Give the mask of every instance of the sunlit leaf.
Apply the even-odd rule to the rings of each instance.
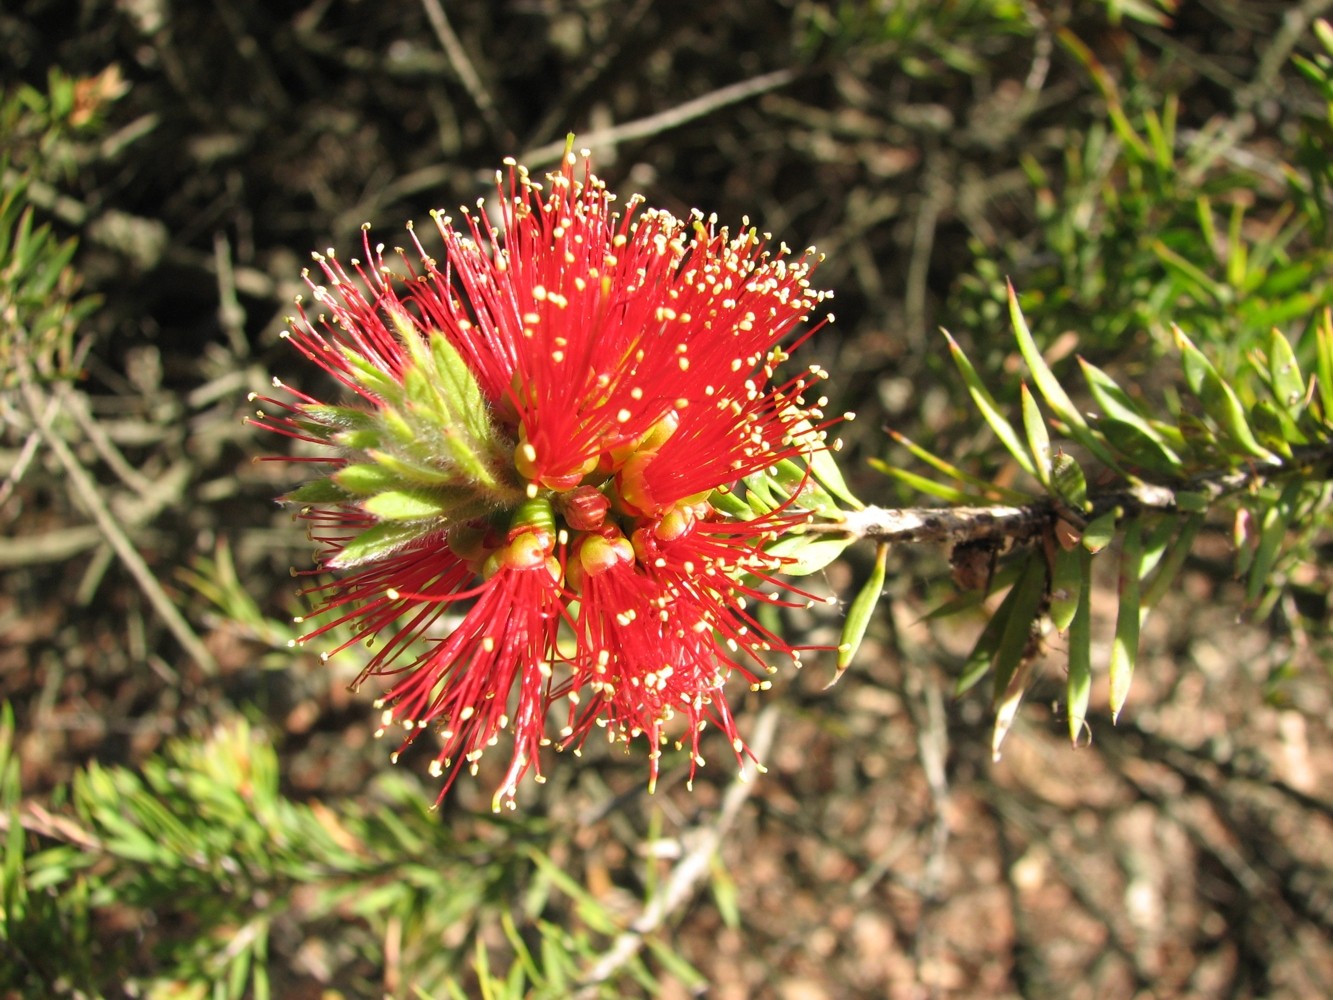
[[[883,591],[889,547],[888,543],[880,543],[877,547],[875,562],[871,574],[854,599],[848,609],[839,643],[835,674],[828,686],[837,683],[852,661],[868,627]]]
[[[1128,522],[1121,550],[1117,618],[1109,662],[1110,706],[1113,720],[1118,718],[1128,696],[1137,657],[1141,619],[1140,584],[1142,573],[1143,547],[1142,524],[1138,519]]]
[[[1082,537],[1082,544],[1088,552],[1095,554],[1099,552],[1114,539],[1118,519],[1121,515],[1120,510],[1111,510],[1094,519],[1084,530]]]
[[[1071,742],[1077,745],[1084,730],[1091,689],[1091,565],[1092,555],[1086,552],[1075,552],[1078,556],[1080,580],[1078,601],[1068,627],[1068,672],[1066,692],[1069,731]]]
[[[1032,394],[1024,382],[1020,387],[1022,413],[1025,432],[1032,457],[1034,471],[1039,482],[1049,489],[1051,485],[1051,442],[1044,418]]]
[[[954,339],[946,331],[944,335],[948,340],[950,351],[976,407],[998,438],[1021,468],[1035,479],[1036,473],[1031,460],[1016,430],[1003,414],[978,373]]]

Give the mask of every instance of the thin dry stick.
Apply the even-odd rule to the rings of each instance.
[[[46,401],[25,371],[21,379],[21,389],[30,413],[45,443],[56,457],[68,477],[71,488],[92,517],[98,528],[139,585],[156,612],[186,652],[206,674],[215,674],[218,668],[216,661],[164,591],[150,568],[121,528],[99,492],[98,487],[62,439],[49,428],[41,425],[40,416],[45,408]]]
[[[589,147],[611,147],[620,143],[659,134],[724,107],[781,87],[795,80],[798,73],[791,69],[781,69],[712,91],[662,112],[605,129],[579,135],[580,144]],[[537,167],[557,162],[566,150],[566,141],[559,140],[525,152],[517,159],[528,166]]]
[[[1147,512],[1172,513],[1197,509],[1200,499],[1207,506],[1227,496],[1296,475],[1319,481],[1333,480],[1333,444],[1322,444],[1298,450],[1280,464],[1270,463],[1205,473],[1173,486],[1141,482],[1089,495],[1090,509],[1080,511],[1050,497],[1041,497],[1021,506],[1008,505],[896,508],[871,507],[844,512],[839,520],[813,521],[802,529],[809,533],[850,535],[856,538],[899,543],[967,543],[1007,538],[1020,540],[1032,537],[1063,519],[1078,528],[1100,516],[1116,509],[1126,516]],[[1181,503],[1188,494],[1190,504]]]
[[[464,87],[473,100],[496,139],[509,142],[512,134],[501,118],[497,106],[468,57],[465,49],[449,22],[439,0],[422,0],[423,7],[440,44]]]
[[[627,930],[618,937],[607,952],[586,969],[579,981],[584,985],[575,995],[576,1000],[590,1000],[597,995],[597,988],[631,960],[643,947],[645,937],[654,932],[675,912],[692,899],[700,884],[707,877],[712,860],[726,834],[734,824],[744,803],[749,797],[754,786],[752,768],[748,765],[732,783],[724,795],[721,806],[712,822],[692,832],[690,849],[674,867],[658,894],[653,897]],[[761,711],[754,729],[751,748],[757,759],[766,756],[774,741],[779,715],[778,705],[770,704]]]

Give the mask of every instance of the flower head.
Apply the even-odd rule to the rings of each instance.
[[[330,250],[307,277],[315,309],[300,305],[287,336],[299,351],[344,384],[349,401],[331,405],[281,383],[288,399],[269,399],[255,423],[314,445],[326,475],[290,493],[321,547],[318,570],[337,575],[310,588],[321,623],[304,640],[350,622],[357,637],[382,640],[361,677],[384,675],[392,685],[381,700],[384,729],[400,728],[407,744],[432,727],[443,742],[434,769],[452,779],[508,734],[512,762],[494,801],[512,803],[519,781],[531,769],[540,781],[541,746],[579,747],[596,726],[626,744],[645,737],[654,780],[661,746],[676,741],[700,764],[700,735],[710,722],[724,732],[738,758],[746,753],[722,689],[733,672],[762,688],[772,655],[798,660],[800,653],[762,625],[755,612],[760,603],[808,604],[808,596],[775,579],[793,560],[768,551],[774,541],[808,520],[809,456],[824,447],[824,400],[806,400],[825,372],[812,366],[784,379],[778,368],[812,331],[799,329],[826,296],[808,285],[815,257],[774,250],[749,225],[735,236],[698,212],[683,220],[633,201],[620,213],[602,182],[571,151],[543,187],[512,161],[497,180],[502,198],[498,221],[464,210],[462,223],[433,214],[445,251],[437,260],[411,232],[412,248],[388,257],[364,235],[364,257],[345,268]],[[804,469],[793,489],[746,503],[744,485],[778,467]]]

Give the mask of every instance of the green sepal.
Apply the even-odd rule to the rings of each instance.
[[[345,431],[335,434],[332,439],[334,444],[350,451],[360,451],[365,452],[380,448],[382,444],[382,435],[378,429],[371,428]]]
[[[329,563],[331,569],[347,569],[376,561],[392,554],[423,535],[420,525],[385,522],[366,529],[349,542]]]
[[[282,497],[281,501],[285,503],[302,504],[334,504],[348,501],[353,495],[340,486],[330,477],[306,482]]]
[[[366,499],[362,504],[363,509],[383,521],[413,521],[441,517],[448,513],[450,506],[435,492],[416,490],[395,490],[379,493]]]
[[[376,425],[376,415],[368,411],[353,407],[324,404],[305,404],[300,407],[301,415],[325,427],[346,431],[351,430],[372,430]]]
[[[459,484],[459,478],[452,469],[423,461],[414,461],[389,452],[375,450],[369,453],[369,457],[393,476],[390,486],[414,485],[429,487],[440,487]]]
[[[355,349],[348,346],[341,346],[340,352],[351,371],[351,376],[358,386],[388,403],[400,398],[402,394],[401,384],[390,374],[380,369]]]
[[[360,496],[367,496],[387,491],[400,484],[400,479],[394,471],[380,464],[360,463],[346,466],[334,474],[331,479],[335,485],[348,493]]]

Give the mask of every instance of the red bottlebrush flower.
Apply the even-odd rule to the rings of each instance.
[[[761,688],[770,653],[797,659],[800,652],[760,625],[750,609],[759,601],[806,604],[808,596],[773,579],[795,561],[765,549],[810,518],[811,460],[831,422],[805,395],[825,374],[815,366],[782,380],[776,369],[811,331],[786,338],[826,297],[808,287],[813,258],[769,251],[751,228],[734,237],[697,213],[685,222],[632,201],[622,214],[601,182],[570,153],[544,189],[513,162],[499,180],[503,205],[498,225],[466,212],[461,228],[435,214],[445,253],[437,262],[417,239],[391,263],[364,237],[365,258],[345,269],[332,254],[316,256],[324,283],[307,276],[319,314],[300,308],[289,335],[296,348],[350,389],[352,402],[332,406],[291,388],[254,422],[317,447],[327,475],[292,492],[322,549],[318,568],[339,576],[311,588],[322,624],[302,641],[349,622],[357,637],[383,639],[361,676],[388,675],[394,683],[382,700],[385,727],[403,725],[408,743],[429,727],[441,734],[437,771],[471,764],[506,731],[513,735],[512,762],[494,802],[512,804],[519,780],[537,764],[554,705],[567,706],[557,746],[580,746],[595,724],[627,743],[646,735],[654,779],[661,745],[676,739],[700,763],[700,734],[709,721],[724,731],[738,757],[746,753],[722,689],[733,671]]]

